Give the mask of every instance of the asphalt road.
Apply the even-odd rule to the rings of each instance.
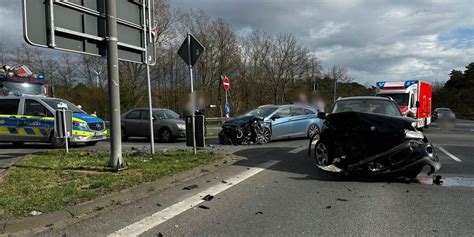
[[[424,131],[427,136],[435,145],[442,163],[442,167],[438,174],[442,175],[444,182],[441,186],[431,185],[428,177],[420,178],[420,183],[410,183],[360,182],[324,173],[315,168],[311,159],[306,154],[307,140],[276,141],[264,146],[218,146],[209,149],[230,151],[248,159],[178,187],[166,191],[155,197],[151,197],[61,229],[55,229],[40,234],[54,236],[65,234],[69,236],[85,236],[108,235],[150,216],[171,207],[196,195],[220,184],[222,180],[228,180],[258,168],[270,161],[275,163],[235,185],[229,185],[226,190],[211,194],[216,196],[213,200],[201,204],[210,208],[204,209],[195,206],[177,211],[167,218],[168,220],[156,226],[156,220],[151,220],[142,235],[151,236],[161,233],[165,236],[226,236],[339,235],[408,235],[461,235],[472,236],[474,232],[469,224],[474,217],[474,190],[474,121],[458,121],[454,129],[440,129],[435,125]],[[36,144],[27,144],[21,147],[14,147],[9,144],[0,144],[0,167],[6,168],[15,162],[18,156],[47,149],[48,145]],[[124,149],[141,148],[148,145],[148,141],[141,139],[134,139],[124,143]],[[166,149],[183,147],[183,140],[172,143],[156,143],[156,149]],[[183,191],[182,186],[196,184],[200,187],[190,191]],[[100,142],[97,147],[109,147],[108,142]],[[217,143],[216,139],[208,139],[208,143]]]
[[[236,154],[247,159],[176,187],[164,191],[157,195],[98,215],[61,229],[54,228],[39,234],[42,236],[100,236],[113,235],[131,236],[135,234],[146,236],[186,236],[317,236],[321,235],[342,236],[352,235],[361,236],[429,236],[474,236],[472,225],[474,218],[474,144],[474,121],[458,121],[458,125],[452,130],[443,130],[433,126],[424,132],[435,145],[442,163],[442,167],[438,174],[442,175],[444,183],[440,185],[431,185],[429,177],[420,177],[418,182],[407,183],[369,182],[361,182],[322,172],[314,167],[312,159],[307,156],[307,140],[276,141],[264,146],[245,146],[233,147]],[[181,188],[195,183],[199,188],[185,191]],[[213,199],[207,202],[200,199],[207,194],[215,195]],[[225,150],[231,147],[220,147]]]

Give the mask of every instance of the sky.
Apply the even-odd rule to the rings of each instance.
[[[292,33],[312,52],[320,58],[325,68],[335,65],[347,67],[350,75],[359,83],[370,85],[377,81],[418,79],[430,81],[447,81],[449,72],[453,69],[463,70],[467,64],[474,61],[474,0],[455,1],[451,0],[426,0],[420,1],[408,0],[387,1],[383,0],[222,0],[170,0],[172,8],[181,10],[194,9],[203,10],[213,18],[221,17],[229,21],[239,36],[244,36],[255,30],[259,30],[274,34],[285,33]],[[0,14],[2,18],[0,25],[2,31],[0,44],[15,47],[23,41],[22,32],[20,0],[0,0]]]

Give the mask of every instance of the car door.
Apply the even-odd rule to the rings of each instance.
[[[137,136],[141,136],[140,133],[139,129],[141,121],[141,114],[140,110],[134,110],[129,112],[128,112],[123,120],[123,126],[126,132],[129,137]]]
[[[49,131],[53,128],[54,124],[54,117],[53,113],[46,108],[39,100],[29,99],[25,99],[24,104],[24,109],[22,114],[19,119],[19,124],[18,128],[20,136],[22,136],[22,140],[27,141],[45,141],[49,140]]]
[[[150,137],[150,133],[149,110],[140,110],[141,116],[141,121],[139,127],[139,129],[141,136],[146,137]],[[157,131],[157,127],[158,120],[157,122],[155,117],[153,122],[154,126],[154,133],[158,132]]]
[[[18,125],[20,102],[20,99],[0,99],[0,141],[18,141],[19,137],[17,130]]]
[[[291,123],[290,119],[291,115],[290,107],[283,107],[279,109],[278,109],[271,118],[272,122],[272,137],[273,139],[286,138],[290,133],[292,129],[291,128]]]
[[[305,110],[304,108],[295,106],[290,107],[291,115],[291,116],[290,120],[292,125],[291,136],[295,137],[298,136],[306,136],[310,121],[309,116],[309,115]]]

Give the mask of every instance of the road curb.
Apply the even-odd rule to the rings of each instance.
[[[205,165],[199,166],[187,171],[182,172],[153,182],[142,184],[138,186],[114,193],[83,203],[65,208],[64,210],[43,214],[38,216],[26,217],[20,219],[4,221],[0,221],[0,236],[9,235],[7,236],[16,235],[21,236],[28,235],[32,235],[50,228],[60,228],[77,222],[81,220],[89,218],[118,206],[132,203],[178,185],[185,182],[230,165],[245,158],[228,153],[224,153],[224,158],[218,160]]]

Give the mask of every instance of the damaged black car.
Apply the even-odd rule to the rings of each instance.
[[[343,173],[349,175],[368,177],[375,177],[386,176],[394,178],[401,177],[414,178],[423,170],[428,169],[428,176],[441,168],[439,160],[433,147],[424,134],[414,127],[416,120],[402,116],[395,101],[389,98],[373,97],[350,97],[337,100],[330,114],[319,113],[317,116],[325,120],[321,133],[313,136],[310,142],[309,154],[313,151],[316,164],[319,168],[327,171]],[[313,140],[317,140],[313,147]]]
[[[221,144],[228,144],[226,145],[235,144],[239,145],[260,144],[265,144],[269,142],[271,138],[271,134],[270,125],[264,122],[264,118],[257,116],[250,115],[239,117],[225,122],[222,130],[219,134],[219,139]]]

